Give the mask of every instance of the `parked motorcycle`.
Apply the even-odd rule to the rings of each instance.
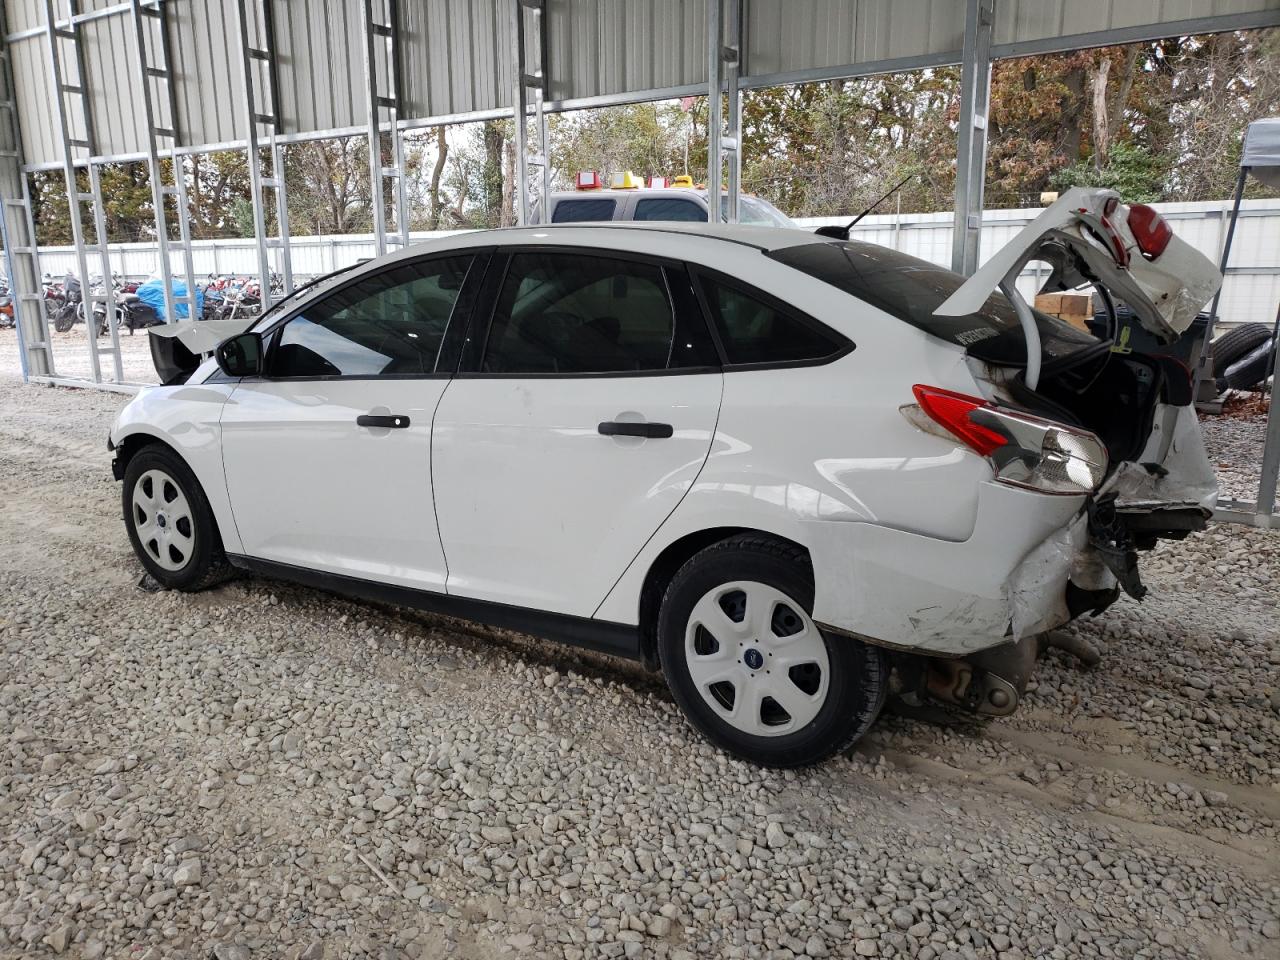
[[[61,333],[67,333],[77,321],[83,318],[83,294],[80,280],[69,271],[64,278],[62,286],[62,303],[52,315],[53,324],[56,332]]]

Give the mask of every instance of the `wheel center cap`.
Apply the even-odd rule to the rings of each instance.
[[[167,523],[167,519],[163,513],[157,515],[157,525],[162,528],[166,527]]]
[[[755,648],[748,648],[743,655],[743,662],[750,670],[758,670],[763,666],[764,658],[762,654]]]

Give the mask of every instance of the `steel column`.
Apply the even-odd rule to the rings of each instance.
[[[991,57],[995,0],[966,0],[965,30],[962,53],[961,105],[959,122],[952,260],[952,269],[966,275],[972,274],[978,265],[982,217],[990,91]]]
[[[719,201],[722,179],[723,149],[722,129],[723,49],[723,12],[721,0],[707,0],[708,143],[706,187],[708,202],[708,222],[719,223]]]
[[[80,191],[76,175],[74,149],[79,148],[92,152],[91,121],[84,99],[84,76],[79,76],[74,84],[68,83],[64,74],[59,41],[65,39],[78,46],[78,25],[65,29],[57,28],[54,0],[45,0],[47,42],[50,55],[50,68],[54,97],[54,108],[61,137],[63,166],[81,296],[81,305],[86,326],[92,382],[102,381],[97,345],[97,331],[92,319],[92,303],[88,272],[88,259],[83,229],[81,204],[85,200],[93,200],[93,194]],[[80,97],[83,107],[84,138],[72,138],[65,98],[68,93]],[[76,12],[72,1],[72,14]]]
[[[246,0],[237,0],[236,5],[239,32],[241,41],[247,144],[247,158],[251,183],[252,207],[262,310],[271,304],[271,273],[262,190],[264,185],[261,164],[258,125],[263,116],[256,109],[254,91],[254,61],[261,52],[251,45]],[[271,115],[270,119],[273,123],[276,118]]]
[[[4,41],[0,46],[0,80],[4,87],[0,108],[7,116],[0,130],[0,239],[3,243],[6,272],[8,277],[23,378],[55,375],[41,282],[42,278],[28,183],[25,171],[9,43]],[[0,33],[7,33],[6,5],[0,2]]]
[[[161,168],[157,138],[162,132],[158,127],[151,81],[152,75],[147,64],[146,25],[143,16],[155,16],[159,13],[153,8],[144,8],[140,0],[131,0],[131,10],[137,46],[137,60],[142,89],[144,120],[147,132],[146,155],[151,185],[157,241],[160,278],[162,282],[166,317],[170,323],[177,318],[169,250],[168,224],[164,201],[166,196],[176,193],[165,187]],[[174,132],[170,127],[162,131],[172,137]]]
[[[742,101],[741,78],[744,66],[742,60],[746,49],[743,36],[743,0],[727,0],[728,6],[726,21],[728,41],[723,48],[728,103],[727,108],[728,128],[722,138],[722,148],[728,152],[727,193],[727,221],[733,223],[739,222],[740,208],[742,160]]]
[[[548,97],[546,59],[547,55],[546,14],[545,0],[510,0],[513,62],[512,111],[515,126],[516,183],[512,185],[515,199],[514,207],[518,225],[528,224],[530,216],[529,166],[539,167],[540,207],[544,217],[550,192],[549,148],[545,104]],[[530,70],[530,63],[526,12],[534,17],[537,67]],[[537,152],[531,155],[528,142],[529,92],[533,93],[532,104]]]
[[[379,256],[387,252],[387,236],[385,182],[390,179],[395,182],[394,202],[397,242],[403,247],[409,244],[409,224],[403,139],[400,121],[403,92],[403,84],[400,57],[398,0],[386,0],[387,23],[375,19],[372,0],[363,0],[366,84],[369,103],[368,133],[371,197],[376,252]],[[381,142],[384,128],[390,135],[392,165],[388,167],[382,165]],[[392,93],[388,95],[379,94],[378,64],[383,64]],[[388,112],[385,123],[381,114],[384,109]]]
[[[1198,402],[1201,382],[1212,375],[1212,342],[1223,286],[1219,286],[1210,303],[1209,314],[1204,335],[1204,343],[1195,372],[1192,397]],[[1249,173],[1249,168],[1242,166],[1239,171],[1234,191],[1229,218],[1226,222],[1226,231],[1219,263],[1219,271],[1224,275],[1224,284],[1244,190]]]

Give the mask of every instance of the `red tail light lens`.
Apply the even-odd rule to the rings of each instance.
[[[928,416],[964,442],[982,456],[988,456],[994,451],[1008,442],[1007,438],[973,421],[970,416],[976,410],[987,408],[989,404],[985,400],[935,387],[914,385],[913,392],[921,408]]]
[[[1098,437],[1089,432],[988,402],[984,399],[925,385],[916,385],[912,388],[919,405],[902,408],[904,415],[917,426],[933,433],[917,414],[921,413],[990,462],[998,482],[1051,494],[1079,494],[1095,491],[1107,475],[1108,459],[1106,449]]]
[[[1173,236],[1173,232],[1167,221],[1154,209],[1144,204],[1133,204],[1129,206],[1128,223],[1139,248],[1147,259],[1155,259],[1163,253]]]

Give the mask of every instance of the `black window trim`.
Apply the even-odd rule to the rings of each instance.
[[[472,312],[471,325],[467,327],[466,344],[455,376],[459,379],[540,379],[599,379],[703,375],[721,372],[721,365],[708,365],[669,369],[584,372],[493,372],[480,369],[492,327],[498,299],[512,259],[515,255],[525,253],[545,254],[549,253],[599,257],[654,265],[662,271],[664,286],[675,317],[676,302],[671,290],[668,272],[684,273],[688,266],[679,260],[644,253],[606,248],[559,244],[519,244],[501,247],[489,261],[489,270],[494,272],[492,279],[487,272],[482,285],[483,293]],[[699,300],[701,318],[719,357],[724,358],[705,309]]]
[[[444,367],[441,360],[446,358],[446,348],[451,354],[456,347],[450,334],[455,327],[465,328],[476,297],[476,289],[485,270],[476,268],[487,263],[494,247],[464,247],[381,264],[376,268],[350,278],[340,285],[298,304],[260,333],[263,343],[264,373],[261,377],[243,378],[243,382],[286,383],[335,381],[394,380],[435,380],[452,378],[454,372]],[[433,370],[427,373],[373,374],[344,374],[289,377],[270,375],[271,361],[284,326],[310,308],[358,284],[406,267],[413,267],[443,259],[453,259],[466,256],[470,260],[438,349]]]
[[[723,371],[727,374],[735,372],[821,366],[836,362],[856,349],[856,344],[844,334],[777,297],[722,271],[691,263],[688,267],[691,282],[720,358]],[[822,357],[780,361],[765,361],[746,363],[730,363],[714,319],[714,314],[700,282],[703,277],[760,301],[771,308],[839,344],[835,351]]]

